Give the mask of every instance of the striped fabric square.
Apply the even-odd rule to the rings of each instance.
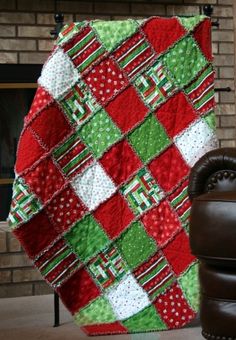
[[[121,256],[115,247],[112,246],[107,249],[103,251],[96,257],[90,261],[88,267],[93,276],[96,280],[103,288],[107,288],[116,282],[120,281],[124,277],[128,271],[128,268]]]
[[[57,45],[61,46],[67,42],[74,36],[80,32],[81,28],[85,25],[85,21],[80,21],[82,22],[72,22],[69,24],[65,24],[61,30],[58,34],[58,36],[55,42],[55,45]]]
[[[79,260],[76,256],[68,246],[63,239],[59,239],[45,251],[39,256],[35,259],[34,264],[39,270],[43,276],[53,287],[57,287],[61,285],[76,269],[80,267],[81,264]]]
[[[141,214],[148,209],[154,204],[158,203],[162,197],[163,194],[157,184],[153,178],[150,174],[145,168],[142,168],[130,181],[121,188],[122,193],[126,198],[132,209],[136,215]]]
[[[158,252],[153,256],[146,262],[141,265],[134,271],[134,275],[137,280],[148,294],[151,301],[155,300],[156,297],[165,291],[165,289],[171,285],[175,278],[168,263],[164,257],[160,252]]]
[[[92,65],[96,62],[101,59],[105,52],[105,49],[97,39],[96,36],[91,27],[86,26],[73,38],[66,44],[63,46],[63,50],[67,53],[78,70],[80,72],[84,72],[88,67]]]
[[[167,72],[164,68],[161,61],[159,61],[148,70],[148,71],[141,75],[136,79],[135,84],[143,99],[145,103],[149,105],[151,109],[154,109],[162,103],[166,101],[169,96],[176,90],[174,85],[170,77]]]
[[[187,226],[190,214],[191,203],[189,199],[188,192],[188,180],[186,180],[169,196],[169,200],[171,204],[171,205],[175,210],[180,218],[180,219],[184,226]]]
[[[86,84],[81,81],[72,87],[70,91],[63,96],[58,99],[65,113],[68,117],[71,122],[76,125],[80,125],[84,121],[92,114],[97,111],[100,107],[96,100],[92,95]]]
[[[58,148],[53,152],[54,158],[61,168],[63,172],[67,177],[72,178],[77,174],[82,172],[88,165],[92,163],[93,157],[90,151],[81,140],[79,136],[78,131],[71,136]]]
[[[28,221],[32,216],[41,210],[42,206],[40,202],[31,192],[26,184],[24,183],[22,178],[18,177],[14,182],[13,184],[13,188],[12,203],[10,208],[9,217],[9,222],[10,226],[14,227],[14,225],[19,224],[19,223]]]
[[[145,39],[145,38],[141,33],[137,33],[127,40],[120,46],[115,50],[114,55],[115,58],[118,62],[121,68],[127,73],[130,78],[134,77],[138,73],[142,71],[155,57],[155,55],[151,47]]]
[[[215,103],[214,94],[214,71],[211,65],[204,70],[198,78],[187,87],[185,88],[185,92],[188,96],[193,105],[197,110],[200,114],[206,113],[207,112],[214,107]]]

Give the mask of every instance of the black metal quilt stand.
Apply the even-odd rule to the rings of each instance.
[[[64,16],[61,12],[54,14],[54,18],[56,23],[55,29],[50,32],[51,35],[55,38],[57,37],[60,31],[63,26]],[[56,327],[60,326],[60,311],[59,296],[55,291],[54,294],[54,327]],[[204,5],[202,8],[200,5],[200,13],[205,15],[211,17],[213,13],[213,6],[211,5]],[[218,88],[214,88],[216,92],[229,92],[233,90],[229,87],[222,87]],[[219,27],[219,21],[215,21],[211,23],[213,27]]]

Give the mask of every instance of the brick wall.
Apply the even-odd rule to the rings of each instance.
[[[143,18],[152,15],[170,16],[175,15],[191,15],[199,13],[199,5],[208,3],[214,5],[214,11],[213,20],[219,18],[220,28],[212,28],[213,53],[214,51],[217,78],[216,87],[224,87],[229,86],[234,90],[230,93],[224,92],[215,95],[218,103],[216,112],[217,116],[217,131],[221,146],[236,146],[234,74],[235,61],[234,56],[235,47],[234,43],[233,0],[181,0],[145,1],[141,0],[81,1],[57,1],[57,9],[54,0],[0,0],[0,63],[44,63],[52,46],[52,39],[49,31],[54,28],[54,13],[60,10],[65,14],[65,23],[87,19],[97,18],[108,19],[121,19],[129,17]],[[1,254],[0,265],[0,296],[14,296],[46,293],[51,291],[41,279],[39,273],[32,269],[31,263],[27,260],[17,241],[13,239],[10,233],[0,230],[0,250]]]

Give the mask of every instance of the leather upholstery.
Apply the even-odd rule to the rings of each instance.
[[[199,278],[201,294],[200,309],[200,317],[202,328],[202,334],[207,339],[236,339],[236,149],[230,148],[224,148],[211,151],[201,158],[193,167],[190,175],[189,194],[192,204],[190,218],[190,245],[193,254],[198,257],[200,261],[199,268]]]
[[[229,191],[236,191],[236,148],[222,148],[220,149],[216,149],[206,153],[203,157],[198,160],[192,169],[190,175],[189,186],[188,190],[189,196],[191,200],[196,197],[204,193],[212,190]]]

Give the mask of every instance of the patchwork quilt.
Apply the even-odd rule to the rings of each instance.
[[[37,88],[31,107],[24,119],[24,125],[18,144],[12,200],[8,220],[14,234],[18,238],[29,257],[47,282],[59,295],[79,326],[89,335],[156,331],[183,327],[195,317],[198,310],[199,295],[197,259],[191,254],[188,236],[190,203],[187,192],[189,172],[194,163],[206,152],[218,146],[215,133],[214,98],[214,70],[212,63],[210,19],[204,16],[163,18],[154,16],[143,20],[104,21],[100,20],[74,22],[63,27],[42,69]]]

